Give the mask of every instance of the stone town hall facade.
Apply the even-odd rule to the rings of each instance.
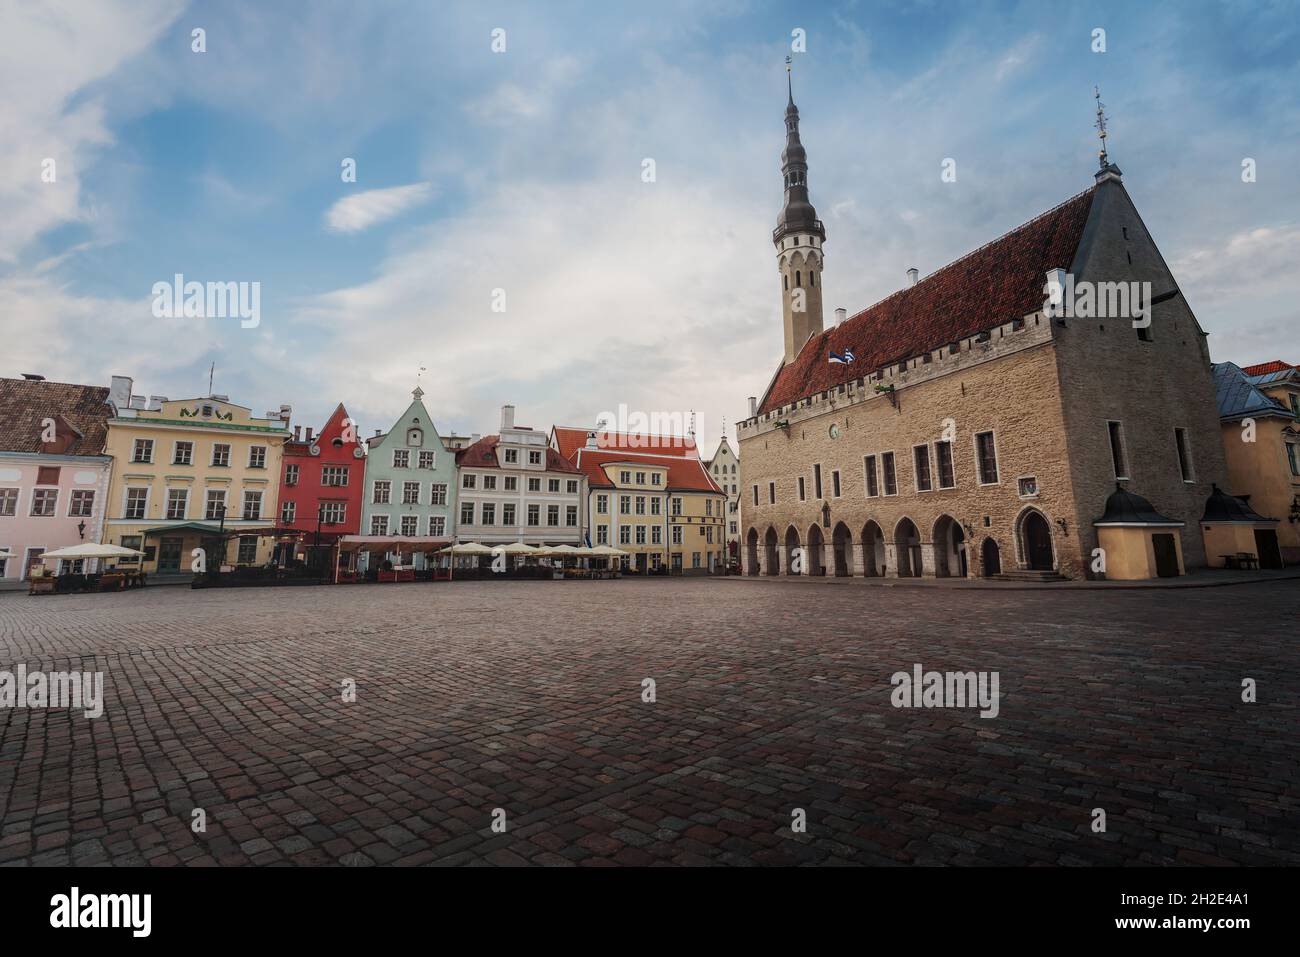
[[[745,574],[932,576],[1096,577],[1094,548],[1104,544],[1108,578],[1177,574],[1207,562],[1201,523],[1214,483],[1224,484],[1225,468],[1207,340],[1105,152],[1094,186],[1001,237],[870,307],[825,329],[822,316],[823,227],[808,197],[806,153],[799,140],[799,115],[791,97],[786,113],[785,202],[773,235],[782,287],[785,354],[762,399],[750,398],[750,417],[739,424],[743,561]],[[1150,282],[1150,325],[1124,318],[1045,315],[1045,288],[1069,272],[1078,288],[1101,282]]]

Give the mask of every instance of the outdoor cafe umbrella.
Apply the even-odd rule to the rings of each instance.
[[[0,560],[5,560],[17,557],[12,553],[2,549],[0,549]]]
[[[142,551],[109,544],[85,543],[79,545],[62,548],[46,552],[41,556],[41,560],[50,559],[98,559],[136,557],[144,555]]]
[[[514,542],[503,546],[499,545],[492,548],[491,550],[494,554],[498,552],[508,555],[526,555],[539,553],[542,549],[520,542]]]
[[[489,547],[475,542],[460,543],[449,546],[440,550],[440,553],[446,553],[454,555],[466,555],[481,556],[493,554],[493,550]]]

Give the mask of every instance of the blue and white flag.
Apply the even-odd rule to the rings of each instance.
[[[851,351],[846,349],[843,354],[831,351],[829,357],[829,361],[834,364],[845,364],[853,362],[855,357]]]

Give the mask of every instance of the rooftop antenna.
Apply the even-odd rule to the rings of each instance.
[[[215,367],[215,362],[213,362],[210,367],[209,384],[209,397],[211,397],[213,393],[213,382]]]
[[[1098,135],[1101,142],[1101,148],[1099,152],[1099,160],[1100,168],[1104,170],[1109,166],[1108,155],[1106,147],[1106,140],[1108,135],[1107,126],[1107,118],[1104,112],[1105,106],[1100,99],[1099,87],[1094,86],[1094,94],[1097,106],[1096,111],[1097,118],[1094,125],[1098,131]]]

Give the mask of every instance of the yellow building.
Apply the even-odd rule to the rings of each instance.
[[[150,574],[189,574],[193,548],[204,548],[206,567],[267,564],[271,556],[284,444],[289,437],[289,406],[260,418],[222,396],[173,401],[161,396],[133,396],[131,379],[114,376],[109,396],[115,412],[108,422],[107,453],[114,458],[106,510],[105,541],[145,551],[140,568]]]
[[[592,546],[608,545],[629,553],[623,563],[625,570],[652,574],[665,568],[672,574],[699,575],[720,572],[724,566],[726,547],[726,495],[708,474],[691,441],[673,437],[637,436],[554,427],[551,445],[572,461],[587,477],[587,526]]]
[[[1231,535],[1211,543],[1207,533],[1207,557],[1211,566],[1223,567],[1226,557],[1253,553],[1263,567],[1275,567],[1279,558],[1289,564],[1300,564],[1300,370],[1279,360],[1243,369],[1232,363],[1216,363],[1214,370],[1230,496],[1245,499],[1256,520],[1238,521]]]

